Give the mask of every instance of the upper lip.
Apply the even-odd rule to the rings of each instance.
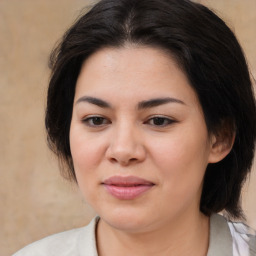
[[[139,177],[133,176],[125,176],[127,177],[121,176],[113,176],[109,178],[108,178],[102,182],[106,185],[123,186],[131,186],[146,185],[151,186],[155,184],[152,182]]]

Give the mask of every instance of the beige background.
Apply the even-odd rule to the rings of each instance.
[[[0,0],[0,86],[1,90],[0,99],[0,146],[0,245],[0,256],[7,256],[28,243],[50,234],[86,224],[93,215],[93,211],[84,203],[76,187],[63,180],[59,175],[56,158],[49,152],[46,146],[44,127],[44,114],[46,90],[49,73],[47,62],[49,53],[57,40],[79,14],[81,8],[90,1],[71,0]],[[256,77],[256,52],[255,48],[256,34],[256,0],[201,0],[201,2],[216,9],[219,15],[224,18],[235,31],[247,55],[252,74]],[[244,191],[243,203],[248,219],[249,224],[256,228],[256,172],[254,171],[250,185],[246,184]]]

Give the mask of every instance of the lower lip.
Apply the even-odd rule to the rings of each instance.
[[[142,185],[136,186],[124,187],[112,185],[108,185],[104,184],[104,186],[109,193],[113,196],[119,199],[124,200],[131,200],[136,198],[143,194],[149,190],[154,186],[152,185]]]

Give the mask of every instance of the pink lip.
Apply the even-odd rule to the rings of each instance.
[[[131,200],[141,195],[152,188],[155,184],[151,182],[141,178],[133,176],[124,177],[120,176],[114,176],[107,179],[102,183],[108,192],[113,196],[119,199],[124,200]]]

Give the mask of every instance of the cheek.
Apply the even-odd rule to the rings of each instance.
[[[197,186],[201,184],[207,165],[208,161],[209,153],[209,149],[207,141],[207,134],[201,132],[201,136],[195,134],[199,134],[191,132],[189,133],[182,132],[178,134],[174,134],[168,138],[163,139],[165,140],[154,141],[152,142],[151,153],[153,161],[155,165],[160,171],[163,177],[168,180],[170,186],[177,187],[176,191],[180,191],[191,184]]]
[[[84,133],[83,129],[71,126],[70,133],[70,146],[74,167],[78,185],[83,196],[88,203],[93,206],[93,202],[98,201],[98,196],[95,192],[95,188],[99,182],[98,174],[96,171],[101,161],[103,152],[102,144],[102,140],[93,136],[89,136]]]
[[[208,152],[209,152],[205,138],[201,140],[195,137],[187,136],[181,136],[177,135],[170,139],[166,138],[165,140],[161,141],[153,141],[151,153],[156,161],[170,167],[173,166],[188,167],[187,164],[198,165],[207,163],[208,159]]]
[[[94,136],[95,135],[88,136],[87,137],[82,128],[73,128],[71,125],[70,134],[70,148],[76,174],[81,173],[84,175],[88,174],[91,171],[98,165],[102,157],[102,155],[104,151],[104,146],[101,138]]]

